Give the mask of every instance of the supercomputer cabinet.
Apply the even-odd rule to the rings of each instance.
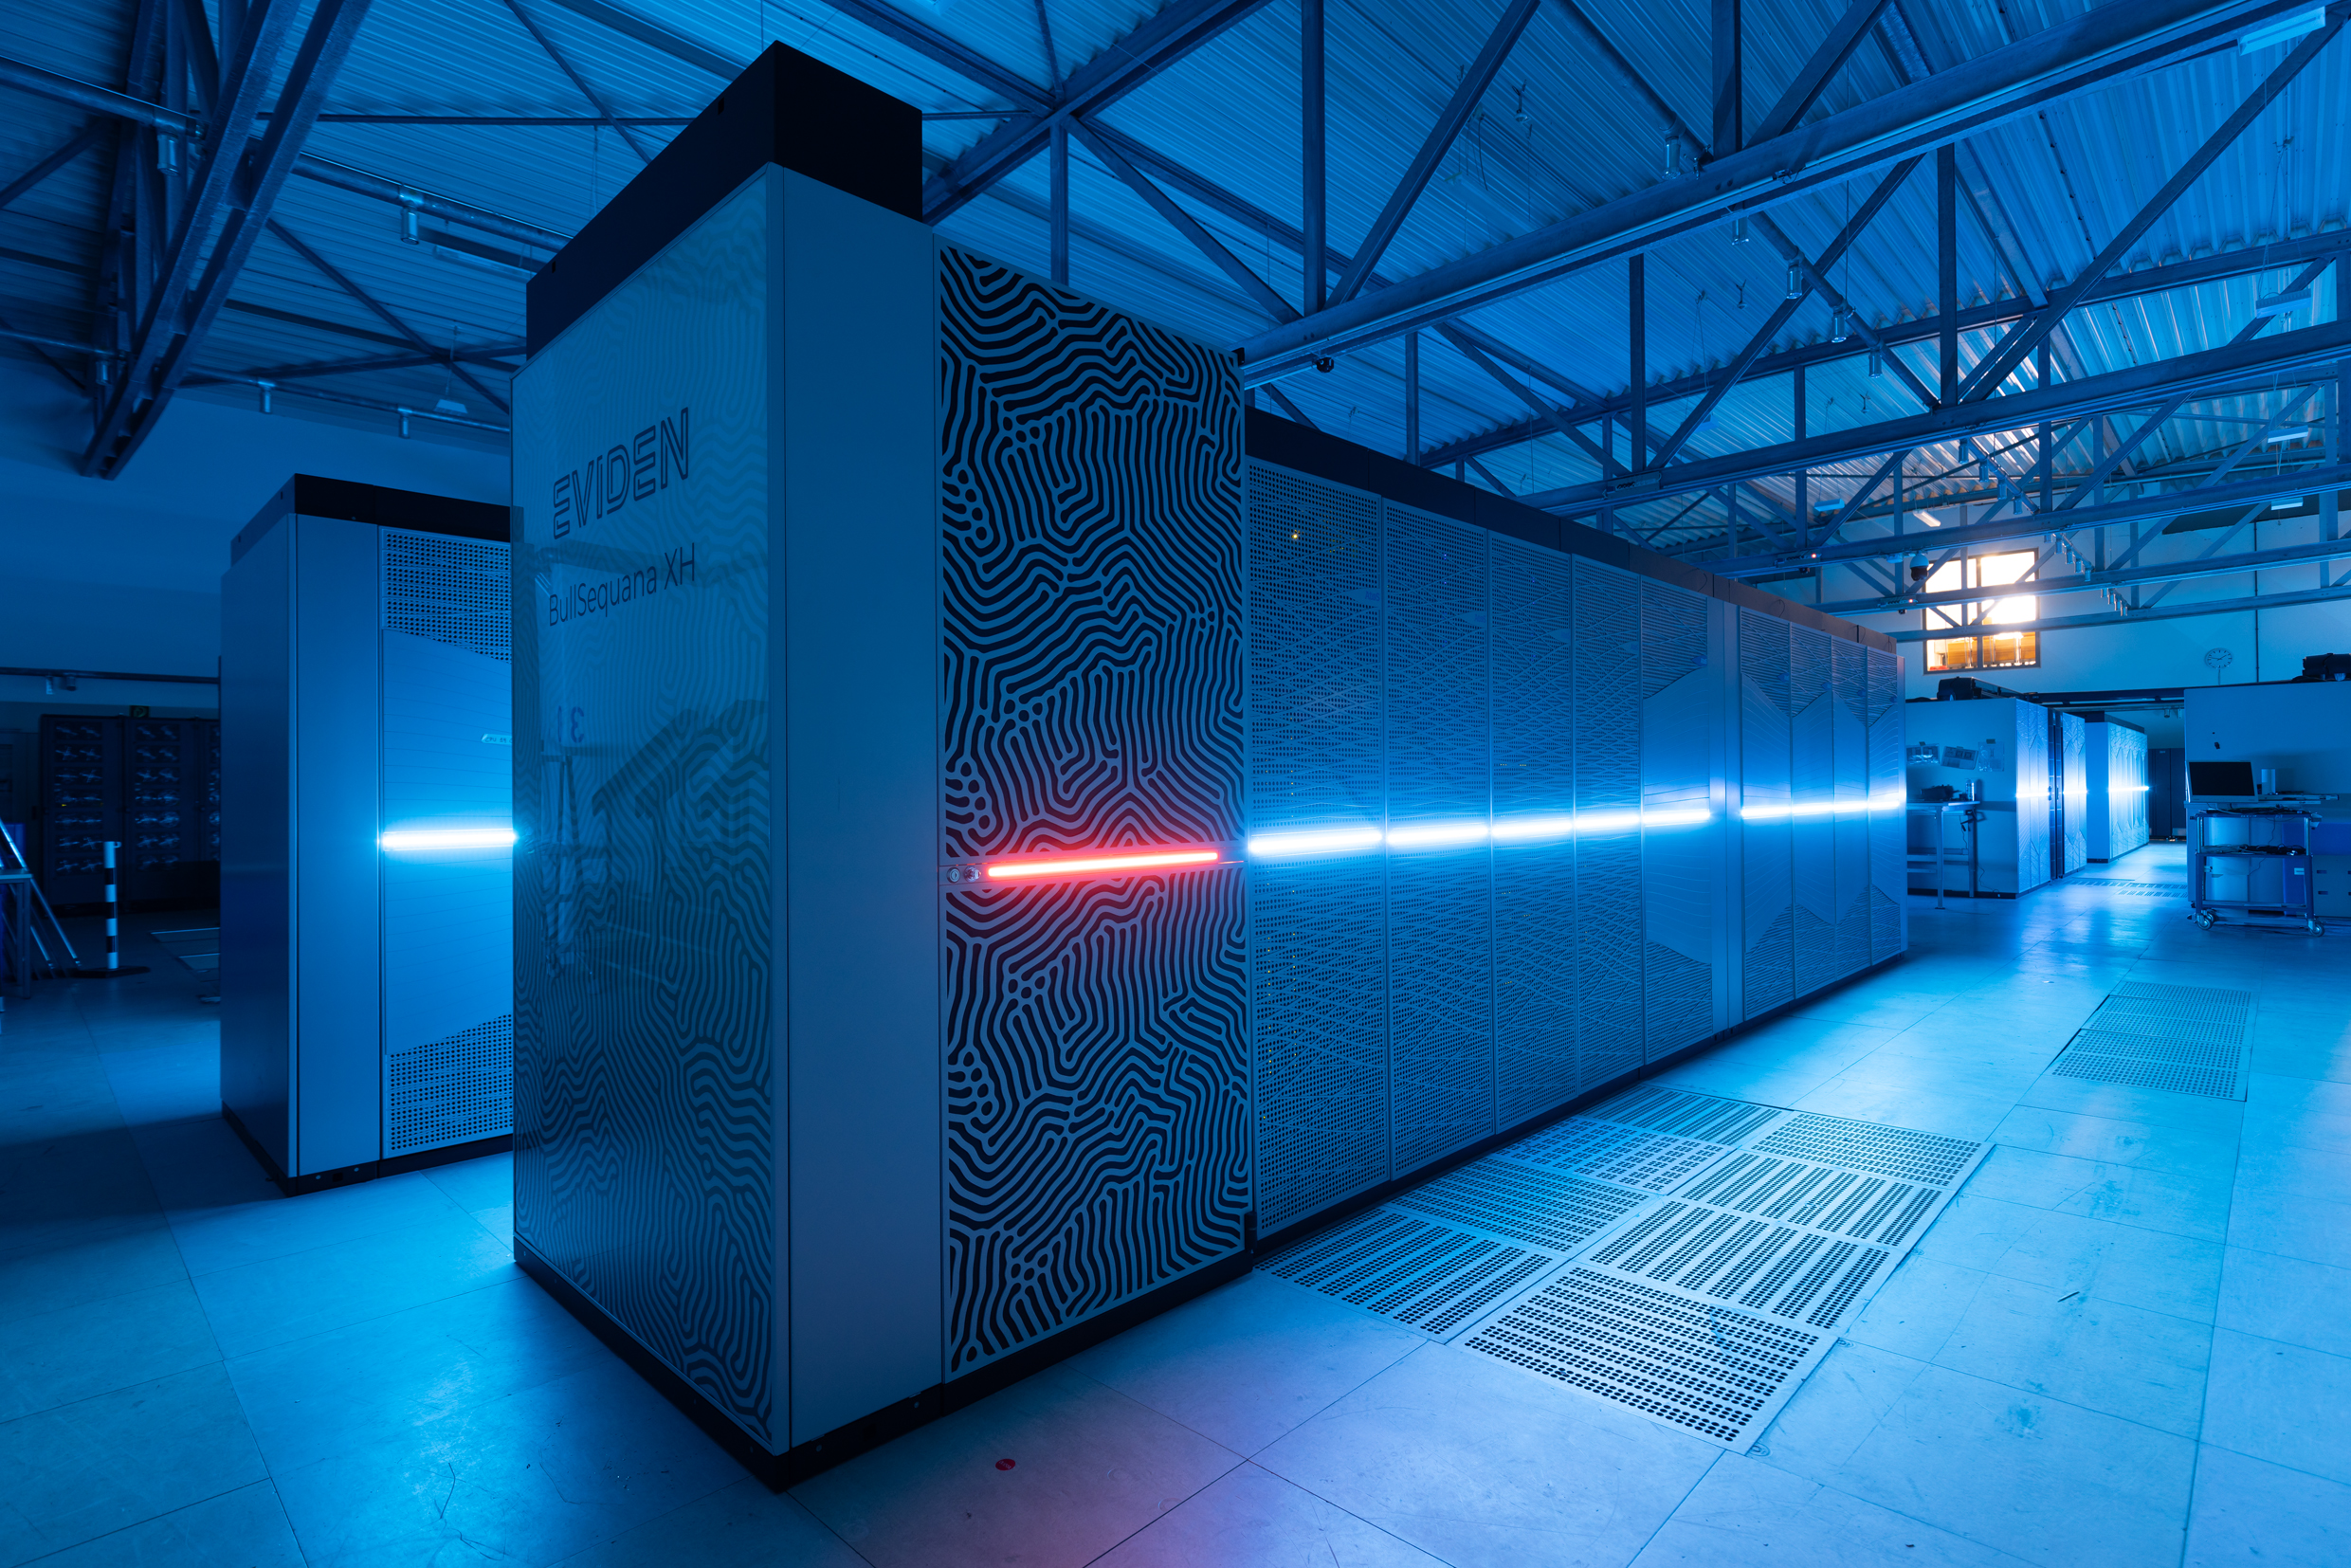
[[[511,1133],[511,607],[505,508],[299,476],[236,538],[223,587],[222,1108],[274,1178],[292,1193],[503,1147]]]
[[[516,1260],[758,1475],[787,1485],[1243,1271],[1267,1237],[1564,1109],[1901,949],[1899,666],[1886,638],[1246,407],[1232,356],[945,243],[921,221],[918,111],[779,45],[753,65],[531,283],[528,364],[516,380]],[[1774,720],[1741,738],[1747,647]],[[1777,769],[1770,789],[1740,791],[1746,766]]]
[[[1932,746],[1942,762],[1912,764],[1911,784],[1948,784],[1963,792],[1978,784],[1984,811],[1977,828],[1977,885],[1986,896],[2015,896],[2050,880],[2052,807],[2050,709],[2019,699],[1996,698],[1960,701],[1916,701],[1902,704],[1908,739],[1914,749]],[[1908,830],[1913,853],[1932,855],[1932,822],[1923,816],[1912,818]],[[1932,891],[1933,873],[1923,868],[1909,874],[1914,891]]]
[[[2134,724],[2108,719],[2087,722],[2087,859],[2093,864],[2108,863],[2149,842],[2149,750],[2145,732]]]

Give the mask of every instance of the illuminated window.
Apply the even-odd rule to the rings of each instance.
[[[1925,668],[1928,673],[2033,666],[2038,664],[2038,633],[2032,631],[1998,631],[1929,639],[1925,645]],[[2032,550],[1979,556],[1945,562],[1927,576],[1924,586],[1927,593],[1955,592],[2027,582],[2035,574],[2036,557]],[[2037,596],[2028,593],[2003,596],[1979,605],[1981,610],[1970,619],[1970,607],[1955,607],[1949,611],[1928,607],[1923,613],[1929,629],[2013,626],[2037,618]]]

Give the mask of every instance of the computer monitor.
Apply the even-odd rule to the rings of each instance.
[[[2191,795],[2200,799],[2256,798],[2258,793],[2252,764],[2245,760],[2190,760],[2189,765]]]

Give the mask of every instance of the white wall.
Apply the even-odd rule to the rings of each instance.
[[[2297,676],[2306,654],[2351,651],[2351,599],[2049,631],[2041,635],[2038,667],[1981,672],[1991,683],[2023,691],[2090,691],[2168,686],[2195,687],[2287,680]],[[2164,608],[2319,588],[2321,568],[2309,565],[2249,574],[2182,580],[2165,595]],[[2305,517],[2258,523],[2225,545],[2228,555],[2318,541],[2320,520]],[[1849,569],[1832,568],[1815,583],[1792,581],[1769,586],[1809,602],[1858,599],[1879,590]],[[2222,538],[2222,530],[2158,537],[2143,557],[2151,563],[2195,557]],[[2117,710],[2119,716],[2146,728],[2153,747],[2180,746],[2181,721],[2177,710]],[[2103,613],[2111,608],[2101,593],[2041,596],[2038,613],[2050,617]],[[1924,672],[1923,643],[1903,643],[1907,696],[1933,697],[1943,675]],[[1890,633],[1919,629],[1915,615],[1854,614],[1857,622]],[[2217,647],[2232,656],[2217,675],[2204,659]],[[1955,507],[1945,514],[1956,521],[1971,520]],[[2039,548],[2041,539],[2019,541],[2015,548]],[[2044,568],[2052,574],[2071,571],[2061,562]],[[1932,535],[1919,534],[1922,548],[1931,548]]]
[[[503,504],[509,500],[506,452],[398,436],[395,429],[362,428],[186,397],[176,400],[119,480],[86,480],[77,472],[90,420],[82,396],[47,369],[23,360],[0,359],[0,570],[6,570],[6,611],[0,613],[0,665],[213,676],[219,650],[219,577],[228,566],[228,541],[292,473],[302,472]],[[82,682],[78,702],[213,705],[210,687]],[[0,702],[45,702],[41,680],[0,675]]]

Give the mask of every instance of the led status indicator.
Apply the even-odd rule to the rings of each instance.
[[[985,866],[987,879],[998,881],[1099,874],[1210,865],[1220,862],[1220,852],[1212,849],[1155,850],[1115,854],[1087,853],[1046,859],[996,863]]]

